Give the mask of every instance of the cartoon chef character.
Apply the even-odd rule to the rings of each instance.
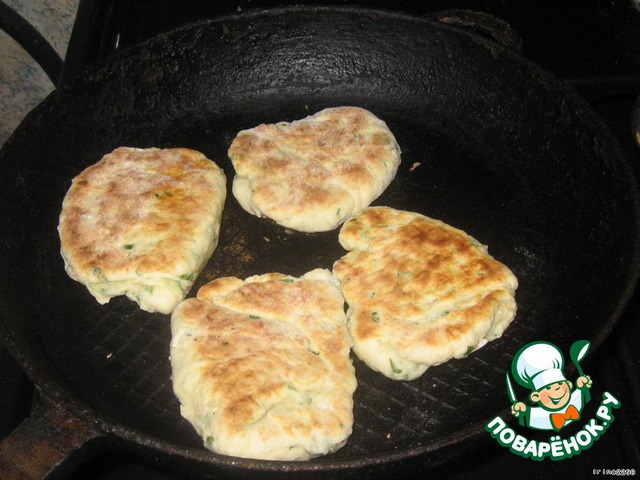
[[[553,344],[546,342],[535,342],[525,346],[517,352],[512,361],[512,373],[517,382],[526,388],[531,390],[529,397],[530,401],[539,406],[528,406],[522,402],[517,402],[512,405],[511,412],[516,417],[523,415],[529,428],[544,430],[553,430],[558,431],[566,425],[580,418],[580,413],[589,398],[588,391],[592,385],[592,379],[587,375],[580,375],[576,381],[576,389],[572,391],[574,384],[565,378],[563,371],[564,365],[564,359],[560,350]]]

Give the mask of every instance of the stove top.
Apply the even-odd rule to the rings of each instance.
[[[611,0],[573,1],[522,0],[396,1],[289,1],[246,0],[207,2],[196,0],[81,0],[62,75],[62,82],[71,80],[88,65],[170,29],[206,18],[287,4],[313,4],[364,5],[397,10],[416,15],[454,8],[473,8],[505,20],[514,27],[523,42],[523,54],[571,85],[587,99],[620,141],[620,146],[636,171],[640,175],[640,152],[631,133],[629,123],[633,102],[640,93],[640,13],[633,2]],[[570,459],[558,462],[533,462],[514,455],[494,442],[488,442],[462,461],[442,467],[430,473],[433,478],[459,479],[495,477],[498,473],[517,472],[518,478],[592,478],[595,470],[614,469],[640,469],[640,352],[640,299],[634,297],[613,333],[596,354],[585,362],[585,368],[594,380],[593,397],[598,398],[606,391],[613,393],[623,404],[616,412],[616,423],[590,449]],[[128,479],[185,479],[178,473],[164,470],[152,462],[124,452],[106,452],[96,456],[68,478],[105,480]],[[4,437],[29,414],[33,395],[33,386],[5,350],[0,349],[0,438]],[[403,478],[400,471],[394,477]]]

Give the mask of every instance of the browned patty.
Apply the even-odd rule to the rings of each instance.
[[[486,247],[464,232],[442,222],[417,213],[398,210],[387,207],[369,207],[344,224],[339,235],[340,244],[350,252],[334,263],[333,273],[340,282],[343,294],[348,304],[349,329],[354,342],[354,353],[372,368],[393,379],[415,379],[430,366],[464,356],[500,336],[516,315],[515,291],[518,283],[510,269],[489,255]]]
[[[136,301],[145,310],[169,313],[186,294],[216,247],[223,206],[226,196],[226,179],[221,169],[201,153],[187,149],[141,149],[121,147],[108,154],[74,178],[64,199],[59,221],[61,252],[68,275],[84,285],[101,304],[118,295],[126,295]]]
[[[251,277],[245,280],[231,277],[217,279],[202,287],[196,298],[183,301],[172,314],[171,358],[174,390],[181,404],[181,412],[202,437],[205,446],[216,453],[253,458],[279,460],[302,460],[332,452],[344,445],[351,432],[353,421],[353,393],[356,387],[355,373],[349,355],[351,342],[347,332],[343,299],[328,270],[317,269],[297,278],[275,273]]]
[[[256,216],[270,218],[282,226],[305,232],[327,231],[335,228],[355,213],[368,205],[384,191],[396,174],[400,159],[400,148],[386,124],[370,112],[359,107],[337,107],[323,110],[306,118],[288,123],[265,124],[239,132],[229,148],[229,154],[236,171],[233,186],[233,194],[245,210]]]

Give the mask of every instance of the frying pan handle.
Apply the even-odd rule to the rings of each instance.
[[[462,28],[480,34],[522,54],[523,48],[522,39],[513,27],[509,23],[504,20],[487,13],[479,11],[463,9],[448,9],[429,13],[423,16],[423,18],[431,19],[446,24]]]
[[[81,414],[74,414],[60,402],[41,396],[30,416],[0,443],[0,477],[4,480],[27,480],[60,478],[72,471],[96,449],[89,448],[96,445],[96,440],[106,435],[97,426],[81,418]]]

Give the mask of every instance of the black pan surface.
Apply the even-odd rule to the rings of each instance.
[[[445,448],[482,435],[485,422],[510,406],[503,381],[514,352],[532,340],[548,340],[566,351],[573,341],[586,337],[596,347],[610,331],[633,290],[638,272],[638,198],[636,184],[611,135],[577,94],[517,54],[489,40],[455,28],[394,13],[348,8],[290,8],[226,17],[164,35],[117,56],[55,92],[29,116],[0,153],[0,312],[4,332],[32,377],[86,406],[108,425],[113,437],[158,450],[201,467],[280,472],[338,470],[417,457],[426,464],[442,462]],[[234,172],[225,152],[238,131],[261,123],[302,118],[328,106],[354,105],[365,107],[387,122],[403,150],[402,162],[397,177],[375,204],[416,211],[462,228],[488,246],[492,255],[512,268],[519,280],[517,317],[504,336],[465,358],[431,368],[414,382],[395,382],[369,370],[355,358],[359,386],[355,395],[355,429],[347,445],[332,456],[295,464],[234,459],[208,453],[181,414],[172,391],[169,360],[169,316],[141,312],[130,300],[119,298],[102,307],[64,272],[56,228],[62,200],[73,176],[118,146],[151,147],[186,147],[200,150],[224,168],[230,183]],[[344,252],[337,242],[337,231],[318,234],[295,233],[244,212],[230,193],[223,214],[220,245],[193,290],[217,276],[245,276],[275,271],[296,275],[318,267],[329,268]]]

